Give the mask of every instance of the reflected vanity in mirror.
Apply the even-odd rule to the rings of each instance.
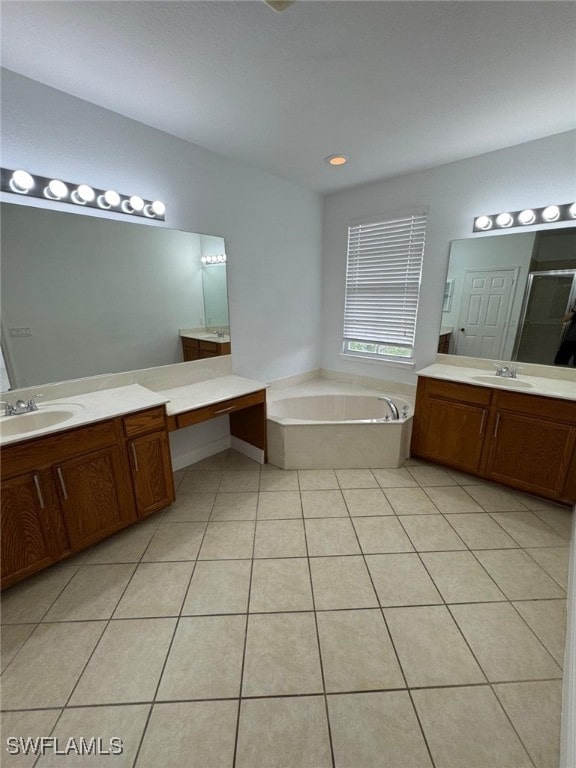
[[[563,318],[576,303],[576,227],[497,235],[452,241],[442,319],[440,351],[458,355],[499,360],[510,360],[552,365],[566,328]]]
[[[229,352],[229,322],[225,263],[203,263],[202,257],[225,253],[224,238],[172,230],[161,227],[6,203],[1,203],[2,303],[1,315],[2,349],[12,388],[171,364],[184,361],[181,332],[227,339]]]

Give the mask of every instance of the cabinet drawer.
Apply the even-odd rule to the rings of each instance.
[[[489,389],[461,383],[451,382],[442,380],[426,378],[426,395],[429,397],[436,397],[474,404],[482,405],[486,405],[490,404],[493,392]]]
[[[176,416],[178,429],[217,417],[221,415],[226,415],[235,411],[265,402],[265,390],[239,397],[227,400],[208,406],[183,413]]]
[[[162,430],[165,428],[164,411],[164,407],[158,407],[153,409],[131,415],[123,418],[123,424],[125,436],[130,437],[154,431]]]

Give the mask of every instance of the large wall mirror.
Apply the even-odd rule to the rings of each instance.
[[[224,238],[26,206],[2,203],[1,208],[1,307],[2,351],[12,388],[164,365],[183,361],[180,328],[194,331],[229,330],[226,273],[226,263],[203,263],[202,258],[224,254]]]
[[[500,360],[511,360],[552,365],[566,327],[563,318],[576,303],[576,227],[508,234],[452,241],[442,320],[442,333],[450,334],[448,351],[453,354]]]

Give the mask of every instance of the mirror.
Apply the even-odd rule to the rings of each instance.
[[[500,360],[511,360],[552,365],[567,325],[562,319],[576,303],[576,227],[532,232],[522,232],[452,241],[444,300],[439,351],[459,355]]]
[[[224,238],[177,231],[155,226],[3,203],[0,208],[2,262],[1,306],[2,350],[12,388],[171,364],[183,361],[179,329],[195,332],[223,330],[229,333],[226,270],[226,263],[202,264],[202,256],[224,253]]]

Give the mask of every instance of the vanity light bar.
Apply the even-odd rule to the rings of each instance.
[[[225,253],[216,255],[208,256],[202,256],[200,261],[204,264],[226,263],[227,259]]]
[[[151,201],[146,200],[136,195],[122,195],[113,190],[103,190],[94,188],[86,184],[75,184],[58,179],[34,175],[22,170],[12,170],[1,168],[0,187],[2,191],[19,195],[44,199],[58,202],[103,210],[108,210],[129,215],[165,221],[165,204],[159,200]]]
[[[576,202],[559,205],[551,205],[541,208],[528,209],[512,212],[503,212],[498,214],[484,215],[475,218],[474,222],[473,231],[478,232],[526,226],[534,224],[547,224],[561,221],[576,220]]]

